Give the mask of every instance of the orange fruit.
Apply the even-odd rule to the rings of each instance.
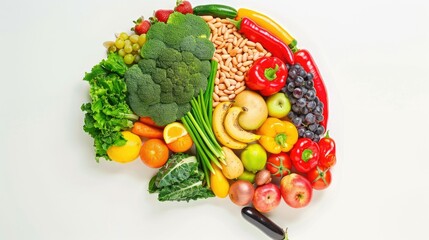
[[[171,143],[184,136],[188,134],[188,133],[184,125],[178,122],[174,122],[169,124],[164,128],[163,135],[165,143],[167,144]]]
[[[165,142],[159,139],[150,139],[146,141],[145,141],[141,147],[140,152],[139,154],[141,159],[144,164],[152,168],[159,168],[163,166],[167,161],[169,157],[169,150]]]
[[[192,139],[189,134],[185,134],[187,135],[181,137],[174,141],[168,144],[167,145],[170,150],[177,153],[182,152],[184,152],[188,150],[192,147],[193,143]]]

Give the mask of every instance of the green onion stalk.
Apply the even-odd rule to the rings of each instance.
[[[213,95],[214,83],[218,65],[217,61],[211,61],[211,73],[209,77],[206,91],[204,93],[201,91],[198,96],[193,98],[191,102],[191,111],[186,114],[181,120],[191,137],[196,147],[197,158],[202,166],[208,187],[210,187],[210,172],[214,174],[215,172],[211,164],[212,163],[221,169],[222,169],[221,163],[225,164],[225,157],[222,149],[216,138],[212,129]]]

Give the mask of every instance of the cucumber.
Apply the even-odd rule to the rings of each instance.
[[[193,13],[200,16],[209,15],[214,17],[225,18],[229,18],[234,19],[237,15],[237,11],[236,9],[229,6],[218,4],[208,4],[206,5],[200,5],[193,8]]]

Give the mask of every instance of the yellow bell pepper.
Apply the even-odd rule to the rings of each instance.
[[[277,154],[281,152],[287,152],[291,150],[298,139],[298,131],[296,127],[292,123],[287,121],[283,121],[277,118],[269,117],[262,125],[257,131],[257,134],[262,136],[258,141],[263,146],[266,151],[270,153]]]
[[[288,45],[290,49],[294,52],[298,51],[297,46],[297,41],[283,28],[279,24],[269,17],[263,14],[256,11],[245,8],[240,8],[237,13],[236,20],[239,20],[245,17],[249,18],[262,28],[270,33],[275,36],[287,45]]]

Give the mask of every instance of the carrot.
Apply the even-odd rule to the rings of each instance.
[[[142,137],[145,137],[151,139],[163,139],[163,130],[149,125],[141,122],[135,122],[131,130],[131,132]]]
[[[165,126],[158,126],[155,122],[151,117],[141,117],[140,116],[139,121],[150,126],[159,128],[163,128]]]

